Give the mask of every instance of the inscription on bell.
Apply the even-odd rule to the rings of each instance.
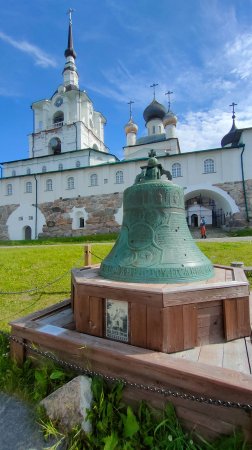
[[[141,249],[148,247],[153,238],[153,231],[151,227],[149,225],[140,223],[132,226],[129,232],[128,242],[130,247],[132,248]]]

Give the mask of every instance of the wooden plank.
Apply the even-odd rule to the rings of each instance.
[[[248,360],[245,340],[243,338],[225,343],[224,348],[223,363],[223,367],[227,369],[231,369],[246,374],[250,374],[250,368]]]
[[[198,361],[199,356],[201,347],[196,347],[191,349],[182,351],[183,352],[177,352],[170,354],[175,358],[181,358],[187,360],[193,361],[194,362]]]
[[[146,348],[147,344],[147,309],[146,305],[141,304],[132,302],[134,303],[131,303],[131,322],[130,339],[130,343],[133,345]]]
[[[237,303],[236,299],[233,300],[227,299],[225,300],[224,301],[224,316],[225,336],[227,341],[234,339],[236,339],[238,334],[237,331]]]
[[[84,332],[89,333],[90,331],[90,313],[89,296],[87,295],[83,295],[79,296],[77,291],[76,290],[75,300],[74,319],[75,317],[76,330],[80,332]]]
[[[170,353],[173,352],[180,351],[184,349],[184,333],[183,310],[183,306],[175,306],[173,307],[168,307],[163,310],[163,327],[164,345],[162,351]],[[190,331],[187,332],[188,338],[190,337]],[[189,328],[189,324],[185,325]]]
[[[15,333],[12,328],[11,335],[12,337],[18,339],[18,340],[20,343],[13,341],[15,340],[10,340],[10,354],[12,359],[20,366],[24,363],[25,359],[25,348],[22,344],[26,341],[20,336],[18,336],[18,333]]]
[[[213,366],[222,367],[223,367],[224,343],[217,344],[205,345],[200,347],[200,349],[198,361],[201,363],[209,364]]]
[[[54,314],[51,313],[50,315],[37,320],[35,321],[41,324],[52,324],[57,325],[63,327],[68,324],[74,321],[72,310],[68,308],[66,309],[60,310],[60,311]]]
[[[78,297],[81,297],[83,295],[87,295],[97,297],[109,298],[109,299],[126,301],[131,302],[134,298],[134,302],[138,302],[144,304],[160,307],[162,306],[162,292],[141,291],[131,286],[131,289],[125,288],[119,288],[109,285],[102,285],[80,284],[75,287]]]
[[[189,305],[183,305],[183,339],[184,343],[182,348],[187,349],[197,346],[197,310],[195,305],[191,304]]]
[[[50,315],[51,313],[55,313],[56,309],[58,311],[66,309],[64,308],[69,308],[70,303],[71,305],[71,300],[67,299],[55,304],[47,307],[42,310],[38,310],[24,317],[17,319],[16,319],[10,323],[12,324],[21,323],[23,323],[24,320],[29,322],[29,321],[38,319]]]
[[[224,339],[224,335],[223,314],[222,301],[217,301],[219,302],[214,302],[214,306],[211,306],[211,303],[203,305],[197,308],[198,320],[198,345],[206,345],[206,344],[222,342]]]
[[[29,327],[16,323],[14,333],[21,332],[23,338],[49,349],[63,352],[67,360],[76,362],[83,367],[87,366],[93,370],[98,370],[102,373],[119,377],[121,376],[133,382],[156,384],[160,386],[174,386],[178,389],[196,393],[211,397],[244,403],[252,403],[252,376],[226,369],[179,359],[166,354],[132,346],[63,329],[58,335],[52,335],[47,332],[40,332],[38,324],[31,322]]]
[[[90,297],[89,300],[89,330],[90,334],[102,337],[104,334],[104,309],[103,298],[95,297]]]
[[[153,307],[148,305],[147,308],[147,315],[146,319],[147,329],[147,348],[151,349],[152,350],[163,351],[163,326],[162,324],[163,320],[162,313],[162,309]]]
[[[237,329],[238,337],[250,336],[251,332],[250,320],[249,309],[249,297],[244,297],[246,298],[241,298],[237,299]]]

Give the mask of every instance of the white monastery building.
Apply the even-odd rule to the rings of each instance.
[[[148,134],[144,137],[137,138],[138,126],[134,123],[130,109],[130,119],[125,126],[126,142],[124,149],[124,159],[120,161],[116,156],[110,154],[104,142],[104,127],[106,120],[102,113],[95,110],[92,102],[85,91],[79,89],[78,74],[75,62],[76,56],[73,46],[71,12],[70,15],[67,49],[65,51],[65,63],[62,83],[50,98],[34,102],[32,106],[34,117],[34,128],[29,137],[29,158],[15,161],[1,163],[0,194],[0,240],[9,240],[36,239],[40,237],[73,236],[119,231],[122,220],[122,197],[124,189],[132,184],[146,162],[150,150],[154,150],[164,169],[172,173],[173,181],[184,188],[187,219],[189,226],[199,227],[200,217],[204,216],[208,225],[229,228],[249,226],[252,215],[252,128],[236,129],[234,110],[232,129],[222,140],[220,148],[210,149],[185,153],[181,152],[176,132],[177,119],[170,107],[166,108],[154,98],[146,108],[143,114]]]

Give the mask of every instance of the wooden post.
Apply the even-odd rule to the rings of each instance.
[[[92,244],[86,244],[84,247],[84,266],[91,266],[92,264],[91,246],[91,245]]]

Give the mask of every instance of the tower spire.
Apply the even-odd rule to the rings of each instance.
[[[68,42],[67,47],[64,53],[64,55],[66,59],[65,66],[63,72],[64,82],[64,86],[68,89],[77,89],[79,88],[78,83],[78,75],[76,65],[75,66],[76,53],[73,47],[73,43],[72,22],[72,13],[75,11],[71,8],[66,12],[69,16],[68,38]]]
[[[69,19],[68,38],[68,44],[67,48],[64,53],[65,57],[72,56],[75,60],[76,58],[76,52],[74,51],[73,44],[72,25],[72,14],[74,11],[74,9],[70,8],[69,9],[67,12],[67,14],[69,15]]]

